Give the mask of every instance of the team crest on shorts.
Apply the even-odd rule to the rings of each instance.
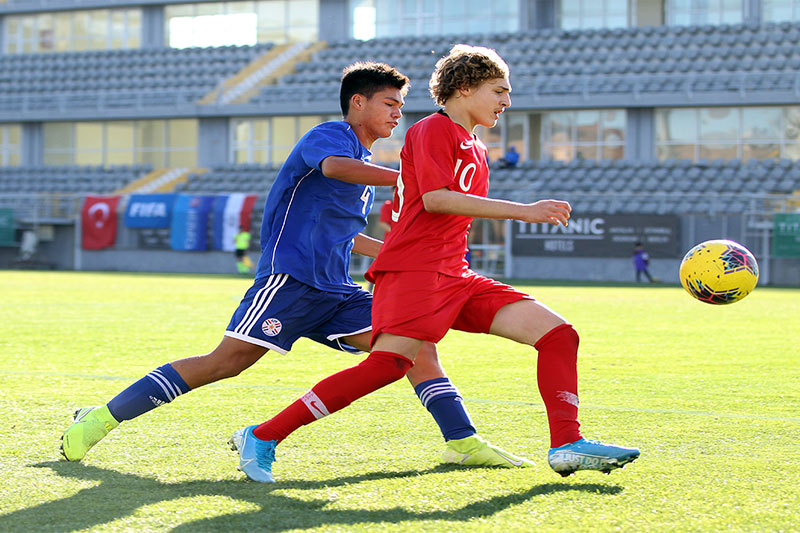
[[[271,337],[279,334],[282,329],[282,325],[280,321],[276,318],[267,318],[262,324],[261,328],[264,334]]]

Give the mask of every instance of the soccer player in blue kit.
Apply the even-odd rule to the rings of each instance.
[[[356,353],[370,349],[372,295],[354,282],[349,274],[350,252],[375,257],[383,242],[362,234],[373,202],[374,186],[395,185],[399,174],[397,170],[372,164],[370,148],[377,139],[390,137],[400,118],[409,79],[389,65],[369,62],[352,64],[343,71],[340,99],[344,120],[323,123],[313,128],[299,140],[281,169],[267,197],[261,231],[261,254],[254,282],[235,311],[220,344],[208,354],[180,359],[154,369],[102,406],[78,409],[74,421],[62,435],[62,453],[67,460],[79,462],[94,445],[122,422],[141,415],[203,385],[239,374],[260,359],[269,349],[285,355],[299,337],[306,337],[339,350]],[[438,423],[447,444],[441,460],[450,463],[515,467],[529,467],[533,463],[496,447],[479,437],[459,395],[439,363],[434,343],[423,344],[414,367],[407,375],[419,398]],[[243,457],[239,468],[256,481],[263,470]],[[239,452],[248,445],[248,434],[237,433],[231,443]],[[303,400],[313,410],[316,404],[311,392]]]

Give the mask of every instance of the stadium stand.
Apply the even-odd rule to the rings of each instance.
[[[492,170],[491,195],[511,200],[527,201],[548,196],[579,199],[574,207],[580,210],[600,210],[607,213],[692,214],[713,211],[717,213],[742,213],[748,206],[739,193],[775,194],[784,195],[800,190],[800,161],[782,160],[750,160],[743,164],[740,160],[723,160],[707,161],[669,160],[660,163],[630,160],[596,161],[576,160],[566,163],[559,161],[527,161],[523,168],[511,169],[496,168]],[[588,199],[593,195],[612,196],[612,201],[602,203]]]
[[[412,96],[424,97],[428,78],[436,60],[455,43],[463,41],[495,48],[508,62],[512,70],[515,90],[518,94],[575,96],[588,94],[703,93],[739,93],[749,91],[800,91],[800,49],[797,44],[800,33],[800,23],[780,22],[760,26],[749,23],[736,25],[652,27],[574,30],[546,29],[524,32],[475,35],[471,36],[403,37],[357,41],[332,42],[309,62],[298,65],[296,72],[283,77],[278,85],[264,88],[256,100],[262,102],[293,99],[312,99],[322,90],[335,89],[342,68],[355,57],[385,61],[398,67],[412,79]]]
[[[272,43],[249,46],[235,46],[176,49],[172,48],[92,51],[43,54],[24,54],[0,55],[0,108],[4,111],[17,110],[79,108],[100,109],[193,104],[255,59],[272,49]]]

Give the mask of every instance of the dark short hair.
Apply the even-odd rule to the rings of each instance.
[[[374,62],[358,62],[345,67],[342,74],[340,92],[340,103],[343,115],[348,116],[350,100],[354,94],[361,94],[369,98],[379,91],[389,87],[400,89],[405,96],[410,86],[409,78],[394,68],[384,63]]]

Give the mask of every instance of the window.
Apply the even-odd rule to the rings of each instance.
[[[111,121],[45,123],[43,127],[44,149],[44,163],[49,165],[64,164],[97,165],[119,165],[139,163],[150,164],[156,168],[191,167],[196,165],[197,155],[197,121],[192,118],[171,120]]]
[[[672,159],[706,160],[721,159],[758,159],[779,158],[800,159],[800,106],[768,107],[660,109],[656,111],[656,153],[659,160]]]
[[[625,27],[630,26],[630,10],[628,1],[620,0],[560,0],[559,26],[564,29],[600,28]]]
[[[541,114],[541,158],[546,159],[568,161],[576,158],[593,160],[608,159],[620,159],[624,157],[626,118],[625,111],[620,109],[604,110],[559,111]]]
[[[22,127],[18,124],[0,124],[0,166],[17,166],[21,164],[21,158],[22,152],[21,147]]]
[[[5,52],[11,54],[20,53],[54,52],[113,49],[130,49],[139,47],[141,40],[141,9],[99,9],[28,15],[10,15],[6,17],[6,27]]]
[[[230,129],[232,138],[230,161],[237,163],[256,163],[278,165],[282,164],[298,140],[311,128],[323,122],[330,120],[339,120],[338,116],[306,115],[264,118],[241,118],[232,120]]]
[[[742,23],[744,14],[744,0],[665,0],[665,19],[667,25],[699,25],[708,24],[717,25]]]
[[[264,42],[282,43],[302,41],[309,42],[317,40],[319,19],[319,0],[260,0],[256,1],[224,2],[169,5],[164,7],[166,41],[171,47],[178,48],[236,45],[251,45]]]
[[[367,39],[407,35],[412,36],[420,36],[442,34],[471,34],[485,32],[494,32],[515,31],[519,29],[519,2],[515,0],[500,0],[493,2],[482,0],[349,0],[349,10],[352,36],[357,39]]]
[[[794,21],[800,20],[800,0],[761,0],[762,10],[762,21],[767,22]]]

